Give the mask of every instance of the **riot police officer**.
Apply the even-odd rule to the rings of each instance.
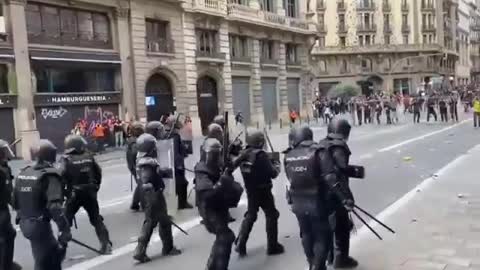
[[[8,143],[4,140],[0,140],[0,269],[10,270],[17,269],[21,269],[21,267],[13,261],[14,249],[14,243],[16,234],[16,230],[12,226],[10,213],[8,205],[12,203],[13,179],[11,168],[9,167],[8,162],[14,155]]]
[[[218,140],[211,138],[206,140],[203,147],[205,152],[205,159],[198,162],[195,167],[195,175],[196,183],[195,187],[197,196],[199,198],[198,207],[200,215],[203,218],[205,227],[209,233],[215,234],[216,238],[211,251],[207,264],[206,270],[227,270],[231,253],[231,249],[235,238],[234,232],[228,226],[229,208],[237,206],[243,191],[240,185],[236,183],[228,170],[223,175],[221,169],[222,165],[222,145]]]
[[[153,136],[158,140],[163,138],[164,134],[164,128],[163,124],[159,121],[152,121],[148,122],[145,128],[145,133],[151,134]]]
[[[142,124],[138,122],[134,122],[131,127],[130,132],[130,136],[127,140],[126,157],[127,165],[132,177],[134,178],[137,185],[134,192],[130,209],[134,211],[137,211],[145,208],[145,203],[142,196],[141,191],[141,184],[138,180],[136,176],[136,155],[137,157],[136,141],[139,136],[144,133],[144,129]]]
[[[329,154],[328,144],[316,144],[313,140],[313,131],[307,126],[302,126],[294,131],[294,137],[292,143],[292,148],[286,153],[285,160],[285,166],[287,177],[290,183],[290,188],[287,194],[288,200],[291,204],[293,213],[295,214],[299,222],[302,244],[308,262],[310,266],[309,270],[326,270],[326,261],[331,240],[331,230],[329,222],[329,193],[335,196],[348,207],[352,207],[353,203],[348,187],[336,177],[335,164],[333,159]]]
[[[49,140],[40,140],[39,144],[31,149],[32,156],[36,157],[36,163],[21,170],[16,180],[14,191],[14,207],[17,212],[17,218],[23,235],[30,241],[33,256],[35,263],[34,270],[60,270],[62,261],[65,257],[67,245],[71,238],[70,226],[62,208],[64,195],[62,182],[60,173],[53,165],[56,159],[57,149]],[[50,222],[52,218],[55,222],[59,231],[58,240],[54,237]]]
[[[173,115],[168,117],[165,127],[165,139],[173,139],[174,155],[175,177],[175,188],[177,196],[178,201],[177,205],[179,210],[186,209],[190,209],[194,207],[190,204],[189,204],[187,200],[188,194],[188,182],[185,176],[185,164],[184,159],[188,156],[186,147],[184,145],[178,131],[181,127],[182,124],[180,123],[175,115]]]
[[[242,257],[246,255],[246,244],[250,233],[257,218],[260,207],[265,214],[266,222],[267,244],[267,255],[276,255],[284,252],[284,247],[278,243],[278,223],[279,213],[275,206],[275,201],[271,190],[273,186],[272,179],[276,178],[280,172],[280,162],[272,162],[267,154],[263,149],[265,144],[265,137],[262,131],[257,130],[253,130],[248,132],[246,140],[246,149],[242,151],[239,158],[234,163],[240,162],[240,169],[243,177],[248,199],[248,208],[243,221],[237,238],[235,251]]]
[[[236,141],[229,141],[228,151],[230,156],[238,156],[243,147],[242,145],[242,141],[239,139],[234,140]],[[226,127],[225,128],[226,123],[225,119],[223,115],[216,115],[214,119],[212,123],[212,124],[216,124],[220,126],[224,132]],[[222,140],[218,140],[222,143],[223,143],[223,138]]]
[[[327,129],[327,136],[324,140],[320,141],[320,144],[324,144],[328,146],[331,151],[333,160],[336,165],[335,176],[349,191],[348,197],[353,201],[353,195],[348,187],[349,185],[349,177],[347,172],[349,167],[349,158],[351,154],[347,142],[350,133],[351,127],[347,120],[341,119],[336,119],[330,123]],[[353,228],[353,223],[350,218],[348,212],[343,203],[336,198],[332,198],[332,214],[331,218],[335,220],[334,235],[334,268],[354,268],[359,264],[356,260],[349,256],[350,242],[350,233]]]
[[[142,263],[149,261],[150,259],[146,254],[147,247],[155,227],[159,224],[159,233],[163,244],[162,255],[177,255],[181,253],[174,245],[170,217],[168,216],[166,200],[163,193],[165,186],[163,179],[168,173],[160,168],[157,158],[157,153],[156,138],[149,134],[143,134],[137,140],[137,148],[138,152],[137,161],[137,177],[142,184],[143,194],[145,198],[146,205],[145,212],[145,218],[133,257],[136,260]]]
[[[65,181],[67,194],[66,210],[66,216],[71,225],[77,211],[82,207],[86,210],[91,224],[95,229],[95,231],[101,245],[100,251],[104,254],[110,254],[112,250],[112,244],[109,237],[109,233],[104,223],[101,215],[97,198],[97,194],[101,184],[102,174],[101,169],[91,154],[86,151],[87,143],[83,137],[76,135],[70,135],[65,138],[65,152],[60,161],[62,175]]]

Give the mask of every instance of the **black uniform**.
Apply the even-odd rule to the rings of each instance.
[[[200,215],[203,218],[205,227],[209,233],[215,234],[216,238],[211,251],[207,264],[206,270],[227,270],[231,253],[231,249],[235,238],[234,232],[228,227],[229,215],[228,208],[236,207],[240,199],[243,190],[239,184],[235,182],[230,174],[221,175],[220,167],[222,166],[221,161],[221,144],[215,139],[208,139],[203,146],[206,153],[206,159],[197,163],[195,167],[196,192],[198,199],[198,207]]]
[[[262,208],[266,219],[267,247],[267,254],[272,255],[280,254],[284,252],[283,246],[278,243],[278,223],[279,213],[275,206],[275,201],[271,190],[273,186],[272,179],[276,178],[280,172],[279,168],[280,164],[273,164],[266,152],[263,150],[264,139],[262,132],[249,132],[247,139],[247,147],[240,155],[239,160],[234,163],[239,162],[241,171],[243,177],[248,199],[248,209],[241,225],[237,240],[236,250],[240,256],[246,256],[246,243],[257,217],[259,209]],[[258,144],[254,145],[248,142],[249,138],[254,136],[261,136],[260,140],[263,141]]]
[[[126,156],[127,165],[131,175],[135,179],[136,185],[133,195],[132,202],[130,208],[132,210],[137,211],[145,208],[145,204],[142,193],[141,184],[136,175],[136,164],[137,150],[136,141],[138,137],[143,133],[143,126],[137,122],[132,125],[130,137],[127,139]]]
[[[0,213],[0,269],[11,270],[20,268],[17,264],[13,262],[14,246],[16,231],[12,226],[10,212],[8,205],[12,203],[11,198],[13,187],[12,183],[13,179],[11,170],[8,164],[8,160],[13,154],[6,141],[0,140]]]
[[[347,193],[345,195],[347,199],[353,201],[353,195],[349,188],[349,178],[347,174],[349,163],[349,158],[351,153],[346,142],[350,132],[350,126],[346,120],[339,120],[329,127],[328,134],[326,138],[319,143],[324,145],[328,148],[332,158],[334,166],[333,175],[344,188]],[[344,202],[338,200],[338,196],[333,196],[330,200],[333,207],[330,219],[335,221],[334,231],[335,261],[335,267],[343,267],[345,266],[352,267],[359,265],[354,259],[349,256],[350,244],[350,233],[353,228],[353,223],[350,218],[347,210],[344,206]]]
[[[185,175],[185,164],[184,160],[188,155],[187,150],[184,145],[179,134],[175,130],[170,133],[169,139],[173,139],[173,145],[175,153],[174,152],[175,180],[175,188],[178,200],[178,209],[189,209],[194,207],[187,202],[188,193],[188,182]]]
[[[151,260],[146,254],[146,250],[154,229],[158,223],[160,237],[163,244],[162,254],[167,255],[177,255],[182,253],[174,247],[170,216],[168,216],[166,200],[163,193],[165,186],[163,179],[165,173],[160,168],[157,160],[156,143],[156,138],[149,134],[143,134],[137,140],[137,144],[139,153],[137,160],[137,176],[142,184],[143,193],[146,204],[145,213],[145,218],[138,241],[138,244],[134,253],[134,259],[143,262]]]
[[[302,243],[307,260],[310,266],[309,270],[326,270],[326,263],[331,241],[331,228],[329,222],[329,213],[331,212],[330,195],[338,196],[339,200],[345,203],[351,199],[348,187],[337,178],[335,174],[335,166],[333,158],[329,155],[328,144],[316,144],[312,139],[313,135],[309,135],[300,139],[297,138],[293,148],[287,151],[284,164],[290,186],[287,196],[292,206],[292,211],[296,216],[299,224]],[[304,127],[303,130],[307,130],[311,134],[311,130]]]
[[[372,123],[371,114],[371,108],[369,103],[366,103],[364,106],[364,121],[367,125],[367,123],[371,124]]]
[[[435,108],[435,100],[433,98],[429,98],[427,102],[427,122],[429,122],[431,113],[434,117],[435,119],[436,122],[437,120],[437,116],[434,106]]]
[[[439,109],[442,123],[443,122],[448,122],[448,115],[447,104],[445,100],[441,100],[439,103]]]
[[[51,165],[55,160],[56,150],[53,145],[49,142],[41,140],[38,152],[39,156],[35,165],[24,168],[17,177],[14,192],[14,207],[17,212],[19,221],[20,228],[24,236],[30,241],[32,250],[33,257],[35,261],[35,270],[60,270],[62,262],[65,256],[67,244],[71,238],[70,227],[62,209],[63,199],[63,187],[60,172]],[[52,218],[57,225],[60,232],[58,240],[54,237],[50,222]],[[52,155],[47,159],[42,158],[42,150],[46,147],[50,148]]]
[[[412,105],[413,107],[413,111],[414,123],[419,123],[421,115],[420,116],[422,103],[420,99],[415,99]]]
[[[361,127],[362,124],[362,110],[363,104],[359,102],[357,102],[356,105],[356,109],[358,122]]]
[[[458,114],[457,103],[457,99],[454,97],[452,97],[449,102],[449,106],[451,117],[452,120],[458,122]]]
[[[95,229],[95,231],[101,245],[101,252],[105,254],[111,253],[112,244],[109,237],[109,233],[103,221],[103,217],[100,215],[100,211],[97,196],[101,183],[102,174],[101,169],[90,153],[84,152],[83,148],[69,148],[67,145],[65,155],[60,159],[63,179],[64,177],[67,193],[67,198],[65,214],[71,225],[75,215],[82,206],[87,213],[91,224]],[[70,140],[83,140],[80,136],[71,135],[66,138],[66,143]]]

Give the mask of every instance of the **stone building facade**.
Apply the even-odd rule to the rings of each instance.
[[[192,117],[196,134],[200,134],[215,115],[226,110],[234,114],[241,111],[249,124],[262,126],[286,117],[289,109],[295,109],[305,115],[312,96],[309,85],[313,80],[309,65],[308,51],[314,43],[315,24],[310,20],[314,14],[306,9],[311,4],[300,0],[231,0],[160,0],[74,0],[70,1],[52,0],[0,0],[2,11],[0,18],[0,120],[7,128],[0,130],[0,137],[9,140],[22,138],[16,149],[20,156],[28,158],[30,146],[36,143],[40,137],[50,139],[62,149],[63,139],[80,119],[91,133],[96,124],[118,117],[127,120],[156,120],[173,111]]]
[[[315,18],[319,26],[319,40],[312,53],[312,65],[315,69],[319,85],[319,94],[325,93],[335,84],[342,83],[360,85],[364,94],[370,94],[376,91],[414,93],[420,90],[427,90],[437,85],[447,86],[455,75],[455,65],[459,57],[454,42],[457,36],[457,17],[458,1],[446,0],[346,0],[324,1],[318,0]]]

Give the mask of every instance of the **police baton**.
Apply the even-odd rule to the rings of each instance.
[[[267,141],[272,152],[275,152],[271,141],[268,135],[267,130],[264,126],[264,133]]]
[[[73,221],[75,229],[79,230],[78,229],[77,221],[75,216],[75,214],[73,217]]]
[[[174,222],[172,217],[170,216],[168,216],[168,218],[172,226],[173,226],[183,233],[188,236],[189,234],[187,232]]]
[[[130,182],[131,193],[133,190],[133,174],[130,174],[131,177],[130,178],[131,181]]]
[[[380,221],[372,215],[365,210],[360,207],[356,205],[354,205],[355,208],[359,210],[370,218],[375,221],[383,227],[392,233],[395,234],[395,231],[391,228]]]
[[[101,255],[105,254],[103,253],[99,250],[92,247],[88,245],[73,238],[70,240],[74,243],[87,249],[95,252]]]
[[[19,143],[21,140],[22,142],[22,138],[20,138],[22,137],[18,138],[12,142],[11,142],[9,146],[12,147]]]
[[[378,240],[383,240],[381,236],[364,220],[358,213],[353,210],[352,211],[352,212],[366,227],[380,239]]]

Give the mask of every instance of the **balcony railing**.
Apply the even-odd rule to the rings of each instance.
[[[374,24],[361,24],[357,25],[357,31],[360,32],[375,32],[376,30],[376,25]]]
[[[231,54],[231,61],[234,62],[250,63],[251,61],[251,57],[249,56],[232,56]]]
[[[389,1],[388,0],[384,0],[382,4],[382,10],[385,12],[390,12],[391,10],[391,5]]]
[[[424,32],[428,32],[435,31],[436,29],[435,25],[431,24],[425,24],[427,25],[422,25],[422,31]]]
[[[412,52],[419,53],[417,52],[432,53],[440,52],[443,50],[443,46],[438,44],[407,44],[395,45],[375,44],[368,46],[345,46],[341,48],[340,46],[329,46],[321,48],[315,48],[311,55],[318,55],[347,54],[358,54],[365,53],[369,54],[374,53],[381,53],[406,52],[404,53]]]
[[[346,5],[344,0],[339,0],[337,3],[337,11],[341,11],[342,12],[346,11]]]
[[[260,64],[274,65],[278,65],[278,60],[276,59],[270,59],[261,57],[260,62],[262,63]]]
[[[375,10],[375,3],[370,1],[368,2],[360,1],[362,2],[358,3],[356,9],[359,10],[364,10],[362,11],[371,10]]]
[[[243,16],[258,18],[261,11],[260,10],[251,8],[248,6],[234,3],[230,3],[227,7],[227,11],[228,15],[239,16]]]
[[[401,11],[404,12],[408,12],[409,10],[409,3],[406,2],[402,2],[401,5]]]
[[[325,1],[327,0],[317,0],[317,10],[325,10],[326,8]]]
[[[421,6],[421,10],[424,11],[434,11],[435,9],[434,5],[432,4],[434,3],[428,3],[422,2]]]
[[[407,33],[410,32],[410,25],[406,24],[402,24],[401,29],[403,33]]]
[[[288,18],[289,24],[290,27],[304,29],[304,30],[308,30],[309,28],[307,21],[299,19],[292,18]]]
[[[215,12],[224,13],[226,5],[225,0],[193,0],[193,4],[196,9],[200,9],[201,10]]]
[[[285,25],[286,23],[286,17],[275,13],[268,12],[264,12],[264,19],[269,22],[271,22],[277,24]]]
[[[174,40],[168,39],[149,39],[148,36],[146,42],[147,50],[148,52],[159,53],[174,53]]]
[[[227,54],[214,51],[202,51],[198,50],[197,49],[196,54],[197,61],[223,61],[226,59],[226,55]]]

